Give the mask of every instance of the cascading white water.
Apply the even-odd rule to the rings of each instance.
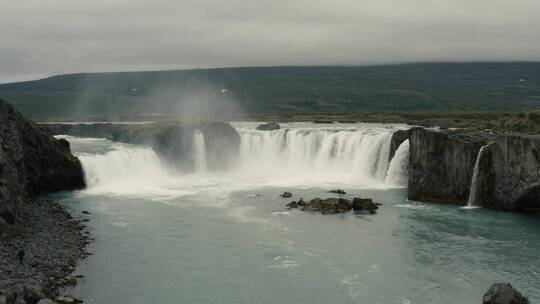
[[[256,174],[267,176],[292,177],[297,179],[312,180],[316,179],[340,182],[342,181],[363,183],[384,182],[389,163],[388,157],[393,130],[382,128],[322,129],[323,128],[294,128],[271,131],[258,131],[251,128],[238,128],[241,139],[241,143],[239,160],[240,170],[244,176]]]
[[[167,174],[163,169],[160,161],[158,157],[150,147],[121,144],[112,144],[112,149],[103,153],[77,153],[83,167],[86,182],[89,189],[104,187],[115,187],[120,190],[127,188],[145,187],[159,181],[166,179]]]
[[[407,186],[408,177],[409,155],[409,140],[407,139],[399,146],[394,155],[390,163],[386,177],[385,183],[389,185],[402,186]]]
[[[488,146],[489,145],[484,145],[486,146],[481,147],[477,155],[477,156],[474,167],[473,172],[470,188],[470,190],[467,207],[472,208],[477,207],[478,187],[479,164],[481,160],[485,150]]]
[[[193,155],[194,167],[196,172],[201,172],[206,171],[207,167],[206,149],[204,135],[200,130],[196,130],[193,135]]]
[[[193,176],[179,172],[173,174],[164,169],[163,163],[150,147],[115,143],[102,139],[69,138],[73,147],[83,166],[89,190],[99,193],[131,194],[136,193],[156,193],[164,189],[177,193],[182,185],[210,182],[211,178],[226,180],[239,187],[267,185],[272,186],[298,186],[303,187],[320,186],[337,187],[349,185],[374,186],[402,186],[403,164],[407,150],[403,144],[398,150],[390,165],[388,158],[391,140],[395,127],[382,125],[320,126],[293,124],[280,130],[272,131],[258,131],[251,125],[241,125],[236,128],[241,139],[237,165],[224,172],[215,172],[215,174]],[[196,172],[207,172],[207,154],[204,134],[200,130],[193,133],[191,161]]]

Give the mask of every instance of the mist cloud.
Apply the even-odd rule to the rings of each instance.
[[[24,1],[4,1],[0,14],[1,41],[0,54],[0,82],[38,78],[56,74],[80,72],[145,70],[234,66],[363,64],[421,61],[483,61],[540,60],[540,2],[536,0],[292,0],[285,1],[265,0],[231,0],[227,1],[189,0],[178,1],[166,0],[142,1],[133,0],[55,1],[28,0]]]

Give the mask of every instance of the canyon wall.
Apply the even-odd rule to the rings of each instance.
[[[18,219],[20,210],[26,198],[35,195],[65,190],[71,190],[84,187],[84,181],[83,172],[79,160],[71,154],[69,143],[65,140],[56,140],[49,133],[33,123],[26,120],[6,102],[0,100],[0,225],[5,223],[12,224]]]
[[[413,128],[410,134],[410,160],[408,194],[409,199],[417,201],[445,203],[465,205],[469,197],[471,181],[477,156],[481,147],[487,145],[478,164],[477,194],[477,205],[488,208],[511,211],[538,211],[540,207],[540,135],[501,135],[495,136],[486,132],[446,131],[439,131],[420,128]]]
[[[540,208],[540,136],[536,135],[503,135],[497,137],[488,147],[485,154],[482,159],[480,165],[479,183],[481,196],[479,204],[484,207],[503,210],[538,211]]]
[[[467,203],[474,166],[478,152],[483,145],[489,140],[489,136],[483,134],[460,132],[430,130],[422,128],[414,128],[410,135],[410,148],[408,198],[412,200],[465,205]]]

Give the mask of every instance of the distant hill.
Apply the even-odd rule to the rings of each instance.
[[[435,63],[371,66],[271,67],[228,68],[191,70],[75,74],[55,76],[40,80],[6,84],[0,84],[0,97],[14,104],[18,110],[34,118],[135,115],[183,115],[187,116],[240,114],[330,112],[395,111],[508,111],[540,109],[540,63],[521,62],[517,63]]]

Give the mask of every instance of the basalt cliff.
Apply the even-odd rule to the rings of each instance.
[[[478,161],[477,187],[474,201],[476,205],[488,208],[511,211],[538,211],[540,207],[540,136],[534,135],[495,135],[488,132],[471,132],[463,130],[451,131],[444,131],[420,128],[412,128],[409,134],[410,147],[409,164],[408,198],[415,201],[433,202],[466,205],[469,201],[472,180],[476,162],[481,148],[485,147]]]

